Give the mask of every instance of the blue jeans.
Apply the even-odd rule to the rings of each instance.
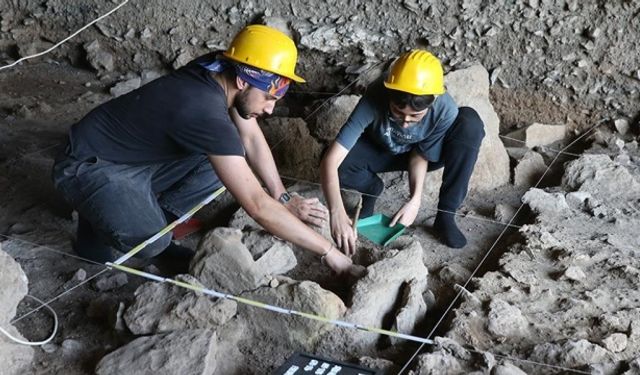
[[[428,171],[444,168],[443,179],[439,194],[438,209],[455,212],[463,202],[468,190],[468,184],[477,159],[481,142],[485,134],[484,125],[476,111],[468,107],[460,107],[458,117],[447,131],[444,140],[442,155],[440,161],[428,163]],[[382,172],[399,171],[404,171],[408,170],[410,152],[396,155],[382,148],[363,135],[349,152],[340,166],[338,172],[341,186],[364,193],[361,214],[362,218],[373,215],[376,198],[384,191],[384,184],[377,174]]]
[[[167,225],[167,216],[171,220],[185,213],[222,185],[205,155],[198,155],[164,163],[148,165],[132,165],[112,163],[95,157],[79,160],[72,156],[66,155],[55,162],[52,176],[55,187],[79,214],[78,236],[75,248],[80,255],[99,262],[104,262],[114,260],[108,254],[112,248],[121,252],[126,252],[158,232]],[[159,254],[172,243],[170,232],[135,255],[141,258],[148,258]]]

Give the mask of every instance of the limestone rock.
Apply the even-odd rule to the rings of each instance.
[[[212,375],[216,368],[215,356],[217,351],[216,340],[216,333],[210,330],[185,330],[172,333],[143,337],[137,339],[102,358],[96,368],[96,374],[100,375],[123,374],[147,374],[151,373],[159,375],[187,374],[202,375]]]
[[[502,204],[497,204],[494,211],[494,218],[498,221],[502,223],[508,223],[513,217],[516,214],[517,208],[510,205]]]
[[[554,343],[547,343],[536,345],[533,350],[530,359],[547,363],[553,363],[558,365],[572,368],[582,366],[587,364],[603,362],[608,357],[608,351],[602,347],[583,339],[576,341],[568,341],[561,345]]]
[[[215,300],[209,296],[166,283],[149,282],[140,286],[135,293],[135,301],[125,312],[124,319],[131,332],[138,335],[167,332],[186,329],[196,329],[215,328],[227,323],[237,312],[237,302],[225,299]],[[179,275],[177,279],[191,284],[200,285],[194,277],[187,275]]]
[[[388,375],[397,374],[400,370],[400,368],[392,362],[392,361],[380,358],[375,358],[364,356],[366,357],[361,357],[358,361],[360,366],[380,371],[382,373],[379,375]]]
[[[444,352],[439,351],[437,352],[420,355],[418,358],[418,363],[414,371],[418,375],[458,375],[464,373],[463,367],[457,359],[453,356]]]
[[[141,78],[137,77],[133,78],[119,82],[110,89],[110,93],[115,97],[117,97],[128,93],[140,87],[141,85]]]
[[[640,197],[640,182],[623,166],[615,164],[607,155],[600,155],[586,154],[577,159],[567,164],[562,180],[562,187],[569,191],[575,191],[588,192],[596,199],[603,202],[614,202],[619,200],[624,201]]]
[[[518,308],[504,301],[497,299],[491,301],[489,309],[487,328],[490,333],[497,337],[506,337],[508,338],[519,337],[526,333],[528,324],[526,319]]]
[[[17,307],[20,301],[24,298],[28,291],[28,280],[20,265],[8,254],[0,249],[0,285],[6,286],[0,289],[0,324],[4,326],[15,316]]]
[[[312,118],[309,124],[313,135],[322,141],[329,142],[333,141],[341,127],[345,124],[349,116],[360,100],[361,96],[357,95],[341,95],[327,101],[324,105]]]
[[[394,331],[406,334],[412,334],[416,324],[423,320],[427,310],[427,306],[422,296],[425,288],[424,281],[414,279],[404,285],[400,309],[395,317],[394,325],[392,328]],[[401,341],[391,338],[392,343],[398,343]]]
[[[535,186],[543,175],[547,167],[542,156],[538,153],[533,151],[528,151],[518,162],[514,170],[514,174],[513,181],[514,185],[522,187],[528,187]]]
[[[34,358],[34,352],[33,347],[21,345],[9,340],[4,334],[0,334],[0,363],[2,363],[2,369],[0,373],[10,375],[16,375],[30,373],[28,370]],[[2,322],[0,325],[13,336],[24,341],[26,339],[19,333],[17,329],[6,322]],[[10,288],[2,288],[6,290]],[[4,305],[0,305],[4,309]]]
[[[315,181],[319,178],[319,167],[322,148],[318,141],[312,137],[305,121],[299,118],[293,118],[273,117],[265,119],[262,125],[262,129],[267,140],[270,146],[279,170],[283,175],[296,178]]]
[[[519,368],[509,363],[504,363],[506,364],[499,365],[494,368],[491,373],[493,375],[527,375],[527,373],[523,371]]]
[[[487,70],[479,64],[466,69],[458,70],[447,74],[445,78],[448,93],[452,96],[458,106],[469,106],[477,111],[485,126],[485,136],[482,143],[474,171],[469,184],[469,190],[485,191],[509,183],[510,176],[509,165],[509,158],[499,137],[499,118],[489,100],[489,76]],[[433,198],[437,197],[442,176],[442,170],[428,173],[425,184],[425,194]]]
[[[564,273],[564,277],[569,280],[580,282],[585,280],[587,276],[581,268],[577,266],[571,266],[566,269]]]
[[[103,49],[99,42],[96,40],[85,44],[84,47],[86,54],[87,61],[95,70],[100,72],[105,71],[110,72],[114,70],[115,59],[113,55],[109,52]]]
[[[623,351],[627,348],[628,340],[627,335],[623,333],[615,333],[605,338],[602,342],[604,347],[614,353],[618,353]]]
[[[277,288],[264,287],[242,295],[244,297],[287,309],[291,309],[325,317],[331,319],[340,319],[346,309],[341,299],[332,292],[322,289],[317,283],[309,281],[297,282],[293,281],[280,284]],[[307,350],[311,349],[320,335],[335,328],[331,325],[299,317],[282,315],[275,319],[272,312],[243,305],[240,305],[240,316],[246,319],[251,330],[257,335],[263,335],[271,340],[281,341]]]
[[[529,148],[548,145],[557,141],[563,140],[566,134],[566,125],[547,125],[538,123],[534,123],[529,126],[507,134],[503,140],[505,146],[512,147],[520,147],[524,145]]]
[[[190,265],[190,273],[208,287],[221,291],[235,294],[254,289],[259,286],[268,284],[273,275],[285,273],[297,265],[297,260],[291,248],[282,241],[274,241],[272,246],[256,261],[242,241],[242,232],[236,229],[226,228],[216,228],[205,236],[201,242],[195,256]]]
[[[555,214],[570,210],[563,194],[559,193],[548,193],[541,189],[532,188],[523,195],[522,202],[529,205],[532,210],[540,214]]]
[[[116,273],[99,277],[94,283],[95,289],[102,292],[117,289],[127,284],[128,280],[127,274],[120,272],[116,272]]]

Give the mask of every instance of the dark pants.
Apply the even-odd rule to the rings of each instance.
[[[428,172],[444,167],[442,184],[439,195],[438,209],[455,212],[460,206],[466,196],[469,181],[477,159],[481,142],[485,134],[484,125],[476,111],[468,107],[461,107],[455,121],[445,134],[442,154],[440,161],[428,163]],[[382,172],[399,171],[407,171],[409,164],[410,152],[396,155],[391,153],[374,143],[364,134],[350,151],[340,166],[338,171],[341,186],[359,191],[364,194],[361,217],[369,216],[373,214],[376,198],[383,192],[384,184],[377,174]]]
[[[56,162],[53,169],[53,180],[56,188],[79,213],[78,243],[76,243],[76,251],[91,259],[99,261],[108,261],[108,257],[97,255],[107,247],[126,252],[158,232],[167,225],[166,216],[181,216],[222,185],[205,155],[200,155],[161,164],[147,165],[132,165],[113,163],[93,157],[85,160],[78,160],[71,156],[66,156]],[[136,257],[145,258],[152,257],[163,251],[172,242],[170,232],[138,253]]]

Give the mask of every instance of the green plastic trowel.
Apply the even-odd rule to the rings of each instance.
[[[375,214],[375,215],[359,220],[356,225],[358,233],[362,235],[371,241],[379,245],[386,246],[402,234],[406,226],[398,223],[393,227],[388,227],[392,219],[383,214]]]

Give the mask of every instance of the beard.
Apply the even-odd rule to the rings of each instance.
[[[250,106],[248,98],[248,93],[249,89],[246,89],[239,92],[236,96],[234,100],[233,105],[236,109],[238,113],[243,119],[247,120],[255,116],[255,114],[251,112]]]

